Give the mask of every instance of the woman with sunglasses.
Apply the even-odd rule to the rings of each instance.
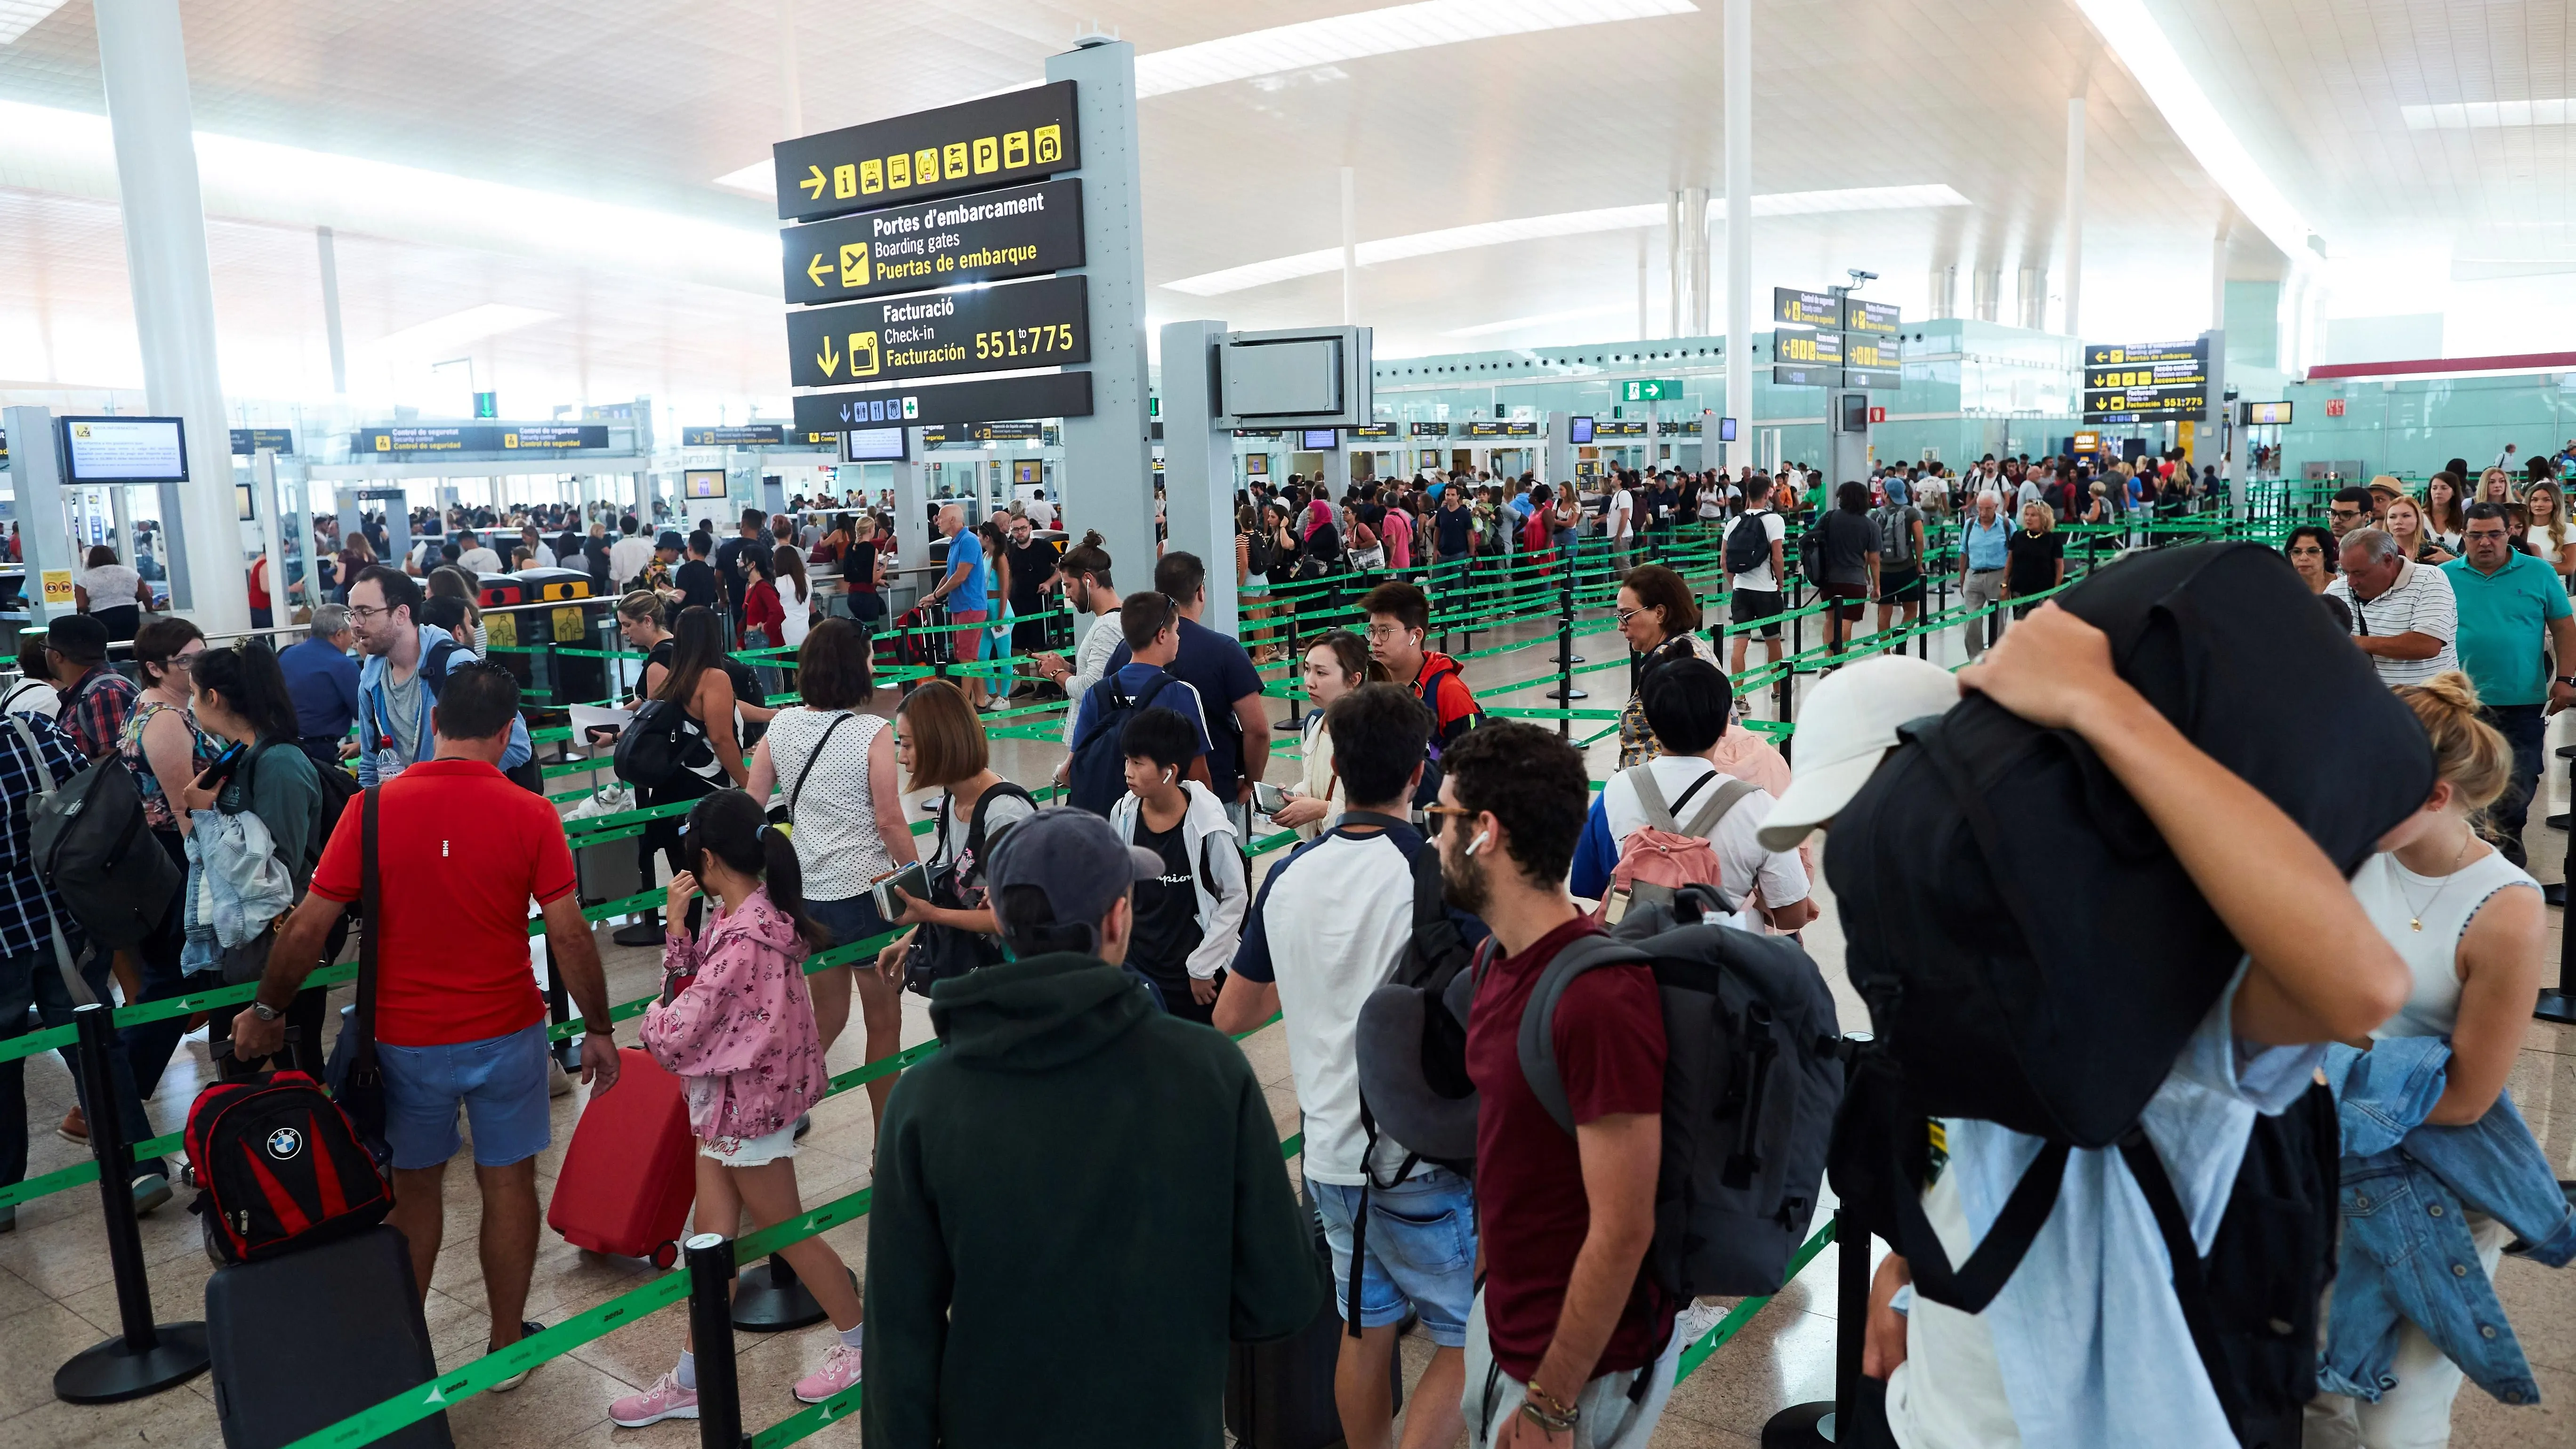
[[[1700,633],[1700,611],[1687,583],[1673,569],[1651,563],[1631,570],[1622,581],[1615,604],[1619,631],[1631,646],[1631,693],[1619,716],[1619,768],[1628,769],[1664,753],[1645,720],[1642,685],[1646,677],[1661,664],[1681,658],[1700,658],[1723,672],[1715,645]]]

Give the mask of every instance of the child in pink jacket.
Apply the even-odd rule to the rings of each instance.
[[[799,861],[787,835],[768,824],[760,806],[741,790],[725,790],[701,799],[689,816],[685,839],[697,868],[674,876],[668,888],[664,999],[642,1018],[642,1043],[663,1067],[683,1080],[691,1127],[701,1142],[696,1175],[696,1230],[733,1237],[746,1208],[759,1229],[802,1213],[794,1167],[797,1119],[828,1091],[829,1077],[802,966],[808,953],[824,944],[823,931],[805,916]],[[798,1400],[819,1403],[859,1382],[863,1307],[846,1265],[826,1240],[810,1237],[780,1250],[840,1332],[819,1370],[793,1386]],[[611,1405],[612,1421],[623,1428],[698,1415],[693,1344],[653,1386]],[[690,898],[701,892],[719,902],[694,942],[683,930]]]

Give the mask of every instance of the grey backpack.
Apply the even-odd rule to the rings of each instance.
[[[1517,1056],[1534,1095],[1569,1135],[1575,1126],[1555,1054],[1552,1019],[1563,992],[1584,972],[1609,965],[1644,964],[1655,974],[1667,1041],[1654,1237],[1644,1268],[1663,1291],[1677,1299],[1777,1293],[1789,1258],[1807,1235],[1845,1082],[1835,1004],[1816,966],[1795,942],[1700,920],[1724,907],[1714,891],[1687,885],[1671,904],[1633,909],[1612,935],[1586,935],[1559,952],[1534,985],[1521,1021]]]
[[[34,755],[39,796],[27,803],[30,851],[38,872],[96,947],[131,947],[152,934],[185,878],[146,824],[140,791],[128,766],[115,753],[102,757],[57,787],[42,754]],[[22,725],[18,734],[32,753],[36,744]]]

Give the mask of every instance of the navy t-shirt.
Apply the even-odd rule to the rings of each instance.
[[[1207,757],[1212,791],[1221,801],[1234,802],[1242,772],[1241,729],[1233,714],[1233,701],[1260,692],[1262,683],[1242,646],[1234,639],[1184,618],[1178,621],[1179,649],[1169,673],[1194,687],[1204,708],[1206,730],[1214,745]],[[1132,652],[1122,640],[1111,656],[1108,667],[1119,670],[1132,661]]]
[[[1468,553],[1473,519],[1471,510],[1464,507],[1453,509],[1443,507],[1434,514],[1438,553],[1445,557]]]

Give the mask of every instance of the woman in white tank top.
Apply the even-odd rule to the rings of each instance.
[[[2413,973],[2412,991],[2399,1014],[2374,1031],[2372,1037],[2447,1036],[2453,1048],[2445,1090],[2427,1120],[2436,1125],[2475,1123],[2496,1103],[2514,1064],[2543,974],[2547,922],[2539,884],[2478,835],[2473,822],[2510,784],[2511,748],[2499,733],[2477,717],[2477,698],[2465,673],[2446,671],[2421,684],[2394,691],[2414,709],[2434,748],[2438,780],[2421,809],[2385,836],[2352,880],[2355,895]],[[2464,1376],[2412,1323],[2404,1325],[2391,1373],[2397,1382],[2374,1404],[2323,1392],[2309,1405],[2304,1443],[2312,1449],[2386,1449],[2447,1444],[2451,1406]],[[2474,1209],[2468,1220],[2490,1278],[2512,1233]]]

